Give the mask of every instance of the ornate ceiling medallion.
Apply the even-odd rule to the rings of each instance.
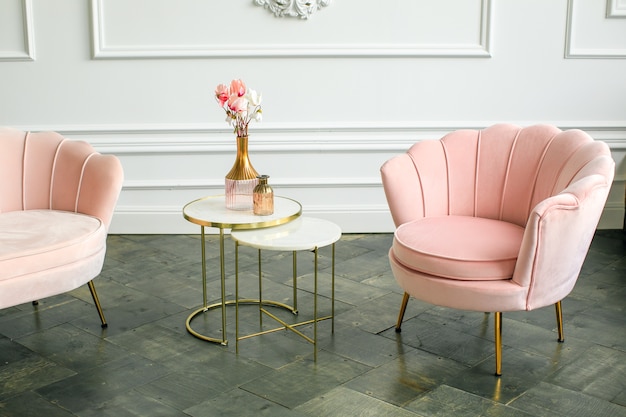
[[[253,0],[256,5],[262,6],[270,11],[277,17],[282,17],[286,16],[297,17],[301,19],[308,19],[313,12],[322,8],[330,4],[331,0]]]

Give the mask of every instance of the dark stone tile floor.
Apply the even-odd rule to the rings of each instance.
[[[106,264],[96,284],[110,327],[102,330],[87,287],[40,301],[38,306],[26,304],[0,311],[0,416],[85,416],[196,416],[626,416],[626,247],[622,231],[598,231],[573,294],[563,301],[566,342],[557,344],[554,308],[503,314],[503,377],[494,377],[493,324],[491,315],[442,308],[411,300],[401,334],[393,330],[402,295],[389,270],[387,254],[392,234],[345,234],[336,246],[336,314],[334,334],[329,320],[318,325],[319,353],[314,363],[312,345],[287,330],[240,341],[238,354],[234,351],[234,307],[227,308],[229,346],[208,343],[190,335],[184,327],[188,315],[202,304],[199,235],[110,235]],[[265,297],[288,302],[292,297],[291,253],[263,252]],[[312,253],[298,254],[298,317],[281,310],[275,312],[287,321],[312,316]],[[257,290],[257,251],[243,247],[240,255],[241,295],[254,298]],[[320,309],[324,315],[330,311],[330,252],[324,247],[320,259]],[[209,270],[208,287],[210,302],[215,302],[219,294],[217,238],[211,235],[207,253]],[[219,309],[193,320],[194,329],[220,337]],[[241,331],[258,330],[258,309],[247,305],[241,308]],[[227,298],[234,297],[233,241],[227,240]],[[302,326],[302,331],[310,335],[312,326]],[[271,319],[266,317],[262,326],[271,326]]]

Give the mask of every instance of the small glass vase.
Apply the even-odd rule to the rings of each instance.
[[[233,166],[225,178],[225,196],[226,208],[232,210],[253,210],[253,192],[255,187],[258,183],[258,174],[250,162],[248,154],[248,136],[244,137],[237,137],[237,152],[235,161]]]
[[[269,175],[261,175],[258,177],[259,183],[255,187],[253,191],[253,213],[256,215],[260,215],[264,216],[273,214],[274,210],[274,195],[272,187],[268,183]]]

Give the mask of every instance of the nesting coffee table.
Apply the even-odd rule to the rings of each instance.
[[[317,325],[319,321],[332,319],[332,329],[334,333],[335,275],[335,243],[341,238],[342,230],[335,224],[326,220],[301,216],[295,220],[279,226],[247,230],[234,230],[230,235],[235,242],[235,262],[236,266],[235,283],[236,327],[236,350],[239,351],[239,341],[248,338],[282,330],[290,330],[314,345],[314,360],[317,361]],[[293,259],[293,312],[297,314],[297,286],[296,282],[297,270],[297,251],[313,251],[314,255],[314,288],[313,292],[314,298],[313,319],[290,324],[280,318],[268,310],[267,306],[281,306],[280,303],[264,300],[262,294],[262,250],[283,251],[291,251]],[[281,325],[274,328],[240,336],[239,331],[239,304],[247,301],[239,298],[239,270],[238,265],[240,244],[258,249],[259,311],[259,323],[262,327],[262,317],[266,314]],[[318,317],[318,249],[329,245],[332,247],[331,270],[331,314],[323,317]],[[307,336],[296,327],[313,324],[313,338]]]

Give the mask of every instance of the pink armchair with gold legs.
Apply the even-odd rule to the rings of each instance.
[[[561,302],[573,289],[598,223],[614,176],[614,163],[607,145],[578,130],[563,131],[553,126],[539,125],[522,128],[514,125],[498,124],[480,131],[464,130],[453,132],[438,140],[428,140],[417,143],[404,154],[392,158],[381,167],[383,186],[396,229],[389,256],[392,272],[400,286],[405,291],[396,328],[398,332],[410,296],[443,307],[495,313],[495,345],[496,375],[501,375],[502,312],[531,310],[550,305],[556,305],[558,340],[563,341]]]
[[[107,324],[92,280],[100,274],[105,256],[107,232],[120,191],[123,178],[122,166],[116,156],[99,154],[86,142],[69,140],[53,132],[29,133],[7,128],[0,128],[0,309],[45,298],[70,291],[84,284],[88,284],[104,328]]]

